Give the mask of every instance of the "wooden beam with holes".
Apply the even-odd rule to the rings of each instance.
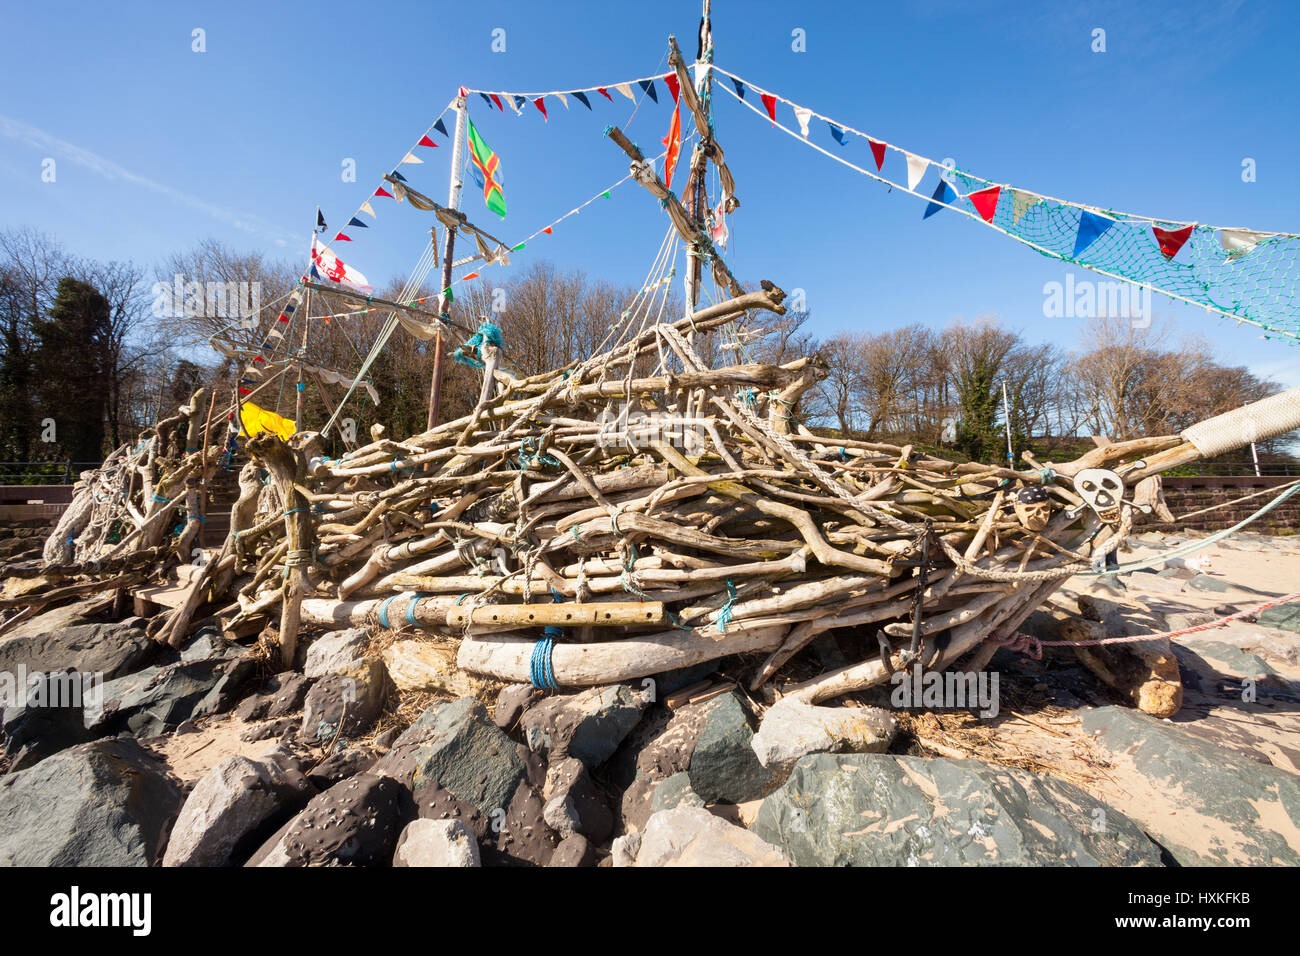
[[[463,627],[470,623],[478,625],[594,626],[660,625],[666,620],[663,602],[611,602],[586,604],[560,603],[509,605],[489,605],[471,608],[454,608],[447,611],[447,624],[453,627]]]

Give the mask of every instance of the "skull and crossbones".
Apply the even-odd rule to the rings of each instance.
[[[1091,468],[1080,471],[1073,479],[1074,490],[1085,500],[1083,504],[1068,511],[1067,516],[1072,520],[1086,508],[1091,508],[1103,524],[1112,525],[1119,523],[1123,506],[1135,507],[1145,514],[1150,514],[1153,510],[1150,506],[1123,501],[1124,489],[1123,475],[1145,467],[1146,462],[1139,460],[1124,466],[1122,472],[1099,468]]]

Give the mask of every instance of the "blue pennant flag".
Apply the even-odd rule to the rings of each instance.
[[[368,228],[368,224],[361,221],[356,217],[352,217],[349,221],[347,225],[350,226],[364,228]]]
[[[321,277],[319,272],[315,264],[313,263],[310,269],[310,274],[313,279],[319,280]]]
[[[396,170],[392,170],[391,176],[395,179],[402,182],[407,182],[406,178],[402,174]]]
[[[653,101],[657,103],[657,92],[654,83],[652,79],[637,81],[643,90],[651,99]]]
[[[832,136],[840,146],[844,146],[846,142],[843,130],[839,127],[828,122],[829,129]]]
[[[592,109],[590,101],[584,92],[577,91],[567,94],[572,96],[580,102],[590,110]]]
[[[732,81],[739,98],[744,99],[745,89],[744,85],[740,80],[733,78]]]
[[[945,181],[941,179],[932,196],[932,201],[928,204],[923,216],[924,220],[946,207],[941,204],[951,204],[956,197],[956,191]]]
[[[479,95],[484,101],[487,105],[490,110],[494,108],[494,104],[488,95],[484,92],[480,92]]]
[[[1116,222],[1111,218],[1082,209],[1079,225],[1072,256],[1076,258]]]
[[[441,117],[435,123],[433,128],[439,132],[445,137],[449,136],[448,132]]]
[[[521,110],[528,101],[525,96],[516,94],[513,98],[517,108]]]

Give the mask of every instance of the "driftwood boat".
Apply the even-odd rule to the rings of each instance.
[[[215,554],[195,549],[204,487],[224,447],[210,432],[226,416],[206,390],[81,479],[74,502],[49,538],[41,566],[10,567],[2,608],[24,615],[71,596],[127,591],[181,563],[191,565],[183,600],[149,624],[155,639],[178,646],[200,619],[218,620],[233,639],[270,635],[284,667],[292,667],[302,627],[404,629],[458,642],[455,665],[470,674],[552,688],[626,681],[737,655],[755,655],[746,675],[752,688],[781,677],[784,691],[815,702],[880,684],[902,667],[984,667],[1001,637],[1011,633],[1071,575],[1091,571],[1124,540],[1136,511],[1157,501],[1159,473],[1300,427],[1300,389],[1291,390],[1169,436],[1123,441],[1046,468],[1026,454],[1023,469],[948,461],[906,446],[819,437],[792,419],[790,409],[826,372],[816,355],[778,366],[742,362],[715,367],[701,357],[703,340],[716,332],[731,336],[757,310],[783,314],[785,293],[770,282],[746,292],[714,251],[705,219],[704,172],[711,162],[733,205],[735,184],[675,43],[670,60],[699,135],[682,201],[661,181],[650,161],[615,127],[607,135],[629,155],[634,177],[663,204],[678,238],[690,249],[687,317],[667,323],[646,288],[628,307],[605,349],[531,378],[509,373],[494,335],[479,335],[464,344],[483,366],[482,390],[472,413],[399,441],[382,435],[338,459],[326,458],[321,435],[305,430],[288,441],[263,433],[248,441],[229,533]],[[781,670],[815,636],[836,628],[870,628],[876,651],[849,666],[796,682]],[[697,307],[705,262],[728,301]],[[416,208],[448,211],[408,188]]]

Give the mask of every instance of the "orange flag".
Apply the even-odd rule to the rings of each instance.
[[[679,155],[681,144],[681,130],[680,107],[675,105],[674,111],[668,134],[662,141],[667,148],[667,153],[665,158],[663,179],[666,187],[671,188],[672,175]]]

